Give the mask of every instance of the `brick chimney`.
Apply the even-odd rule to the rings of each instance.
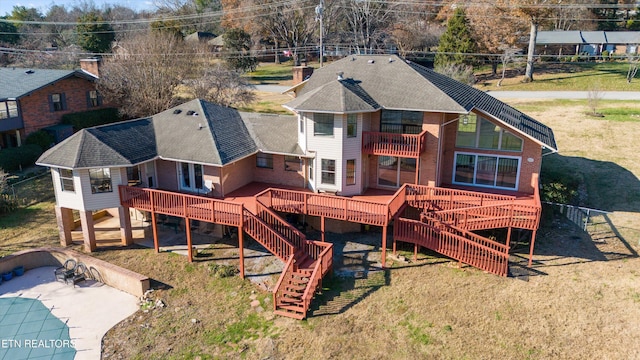
[[[293,84],[296,85],[302,82],[307,79],[313,74],[314,68],[310,66],[296,66],[294,67],[293,68]]]
[[[81,69],[97,77],[101,76],[100,75],[100,71],[99,73],[101,59],[97,58],[87,58],[85,59],[80,59],[80,65]]]

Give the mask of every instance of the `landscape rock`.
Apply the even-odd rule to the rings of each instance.
[[[250,304],[252,308],[254,308],[260,306],[260,301],[258,300],[252,300]]]

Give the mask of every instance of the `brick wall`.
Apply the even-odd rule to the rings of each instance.
[[[273,169],[261,168],[255,167],[254,176],[255,181],[274,184],[304,188],[306,186],[304,176],[304,166],[301,167],[300,171],[285,171],[284,155],[273,155]],[[253,157],[254,161],[254,167],[255,165],[255,157]]]
[[[70,77],[47,86],[19,99],[24,125],[24,135],[26,136],[45,127],[59,124],[63,115],[65,114],[97,109],[105,106],[93,108],[88,107],[87,100],[87,92],[91,90],[95,90],[95,83],[88,80],[77,77]],[[55,93],[65,93],[66,110],[51,112],[49,102],[49,95]]]

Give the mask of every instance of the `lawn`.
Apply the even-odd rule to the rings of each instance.
[[[537,63],[534,68],[534,81],[530,83],[523,83],[524,64],[512,65],[507,66],[508,74],[500,87],[496,85],[501,76],[502,68],[499,67],[497,76],[493,77],[488,70],[484,69],[476,73],[477,82],[476,88],[486,91],[492,90],[515,91],[588,91],[594,89],[602,91],[639,91],[640,77],[636,76],[631,83],[627,83],[626,78],[629,65],[622,61],[614,62],[572,63]]]
[[[309,319],[301,321],[272,316],[271,295],[249,281],[235,277],[217,278],[211,270],[211,260],[188,264],[184,257],[140,248],[100,250],[95,256],[151,277],[156,290],[153,296],[167,303],[165,308],[140,311],[110,330],[103,340],[103,357],[113,359],[250,359],[355,358],[403,359],[408,358],[458,359],[639,358],[640,354],[640,263],[637,252],[640,247],[640,166],[636,159],[640,144],[629,140],[640,137],[640,123],[632,115],[640,106],[633,102],[602,102],[602,112],[611,109],[612,117],[594,118],[584,115],[588,109],[585,102],[510,100],[512,104],[554,128],[561,154],[547,156],[544,161],[579,175],[583,182],[582,204],[611,212],[597,231],[586,234],[568,222],[558,219],[545,225],[539,232],[533,269],[525,278],[500,278],[468,267],[458,268],[456,263],[432,253],[421,253],[418,263],[403,264],[396,262],[390,270],[365,272],[354,277],[335,277],[324,282],[322,295],[317,296]],[[0,218],[0,251],[4,254],[30,247],[58,245],[52,202],[43,202]],[[259,300],[264,311],[256,311],[250,305],[252,298]],[[631,119],[614,118],[615,112],[626,112]],[[526,249],[520,249],[517,256],[526,257]]]

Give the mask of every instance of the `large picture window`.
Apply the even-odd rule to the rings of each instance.
[[[381,110],[380,132],[410,134],[419,134],[422,128],[423,116],[423,112],[411,111],[387,110]]]
[[[500,188],[507,189],[516,190],[518,185],[520,162],[520,158],[489,155],[483,154],[456,153],[455,171],[453,177],[453,183],[458,184]]]
[[[97,193],[112,192],[112,182],[109,168],[99,168],[97,169],[89,169],[90,185],[91,185],[92,193]]]
[[[75,192],[73,176],[73,174],[72,170],[66,169],[59,169],[59,173],[61,182],[62,191]]]
[[[336,173],[335,164],[335,160],[325,159],[321,159],[321,184],[328,184],[335,185],[335,177]]]
[[[256,157],[256,166],[260,168],[264,168],[273,169],[273,154],[258,153]]]
[[[456,140],[456,147],[462,147],[509,151],[522,151],[523,141],[522,139],[494,124],[488,120],[474,114],[470,114],[458,120],[458,126]]]
[[[314,136],[334,136],[334,114],[314,113]]]

